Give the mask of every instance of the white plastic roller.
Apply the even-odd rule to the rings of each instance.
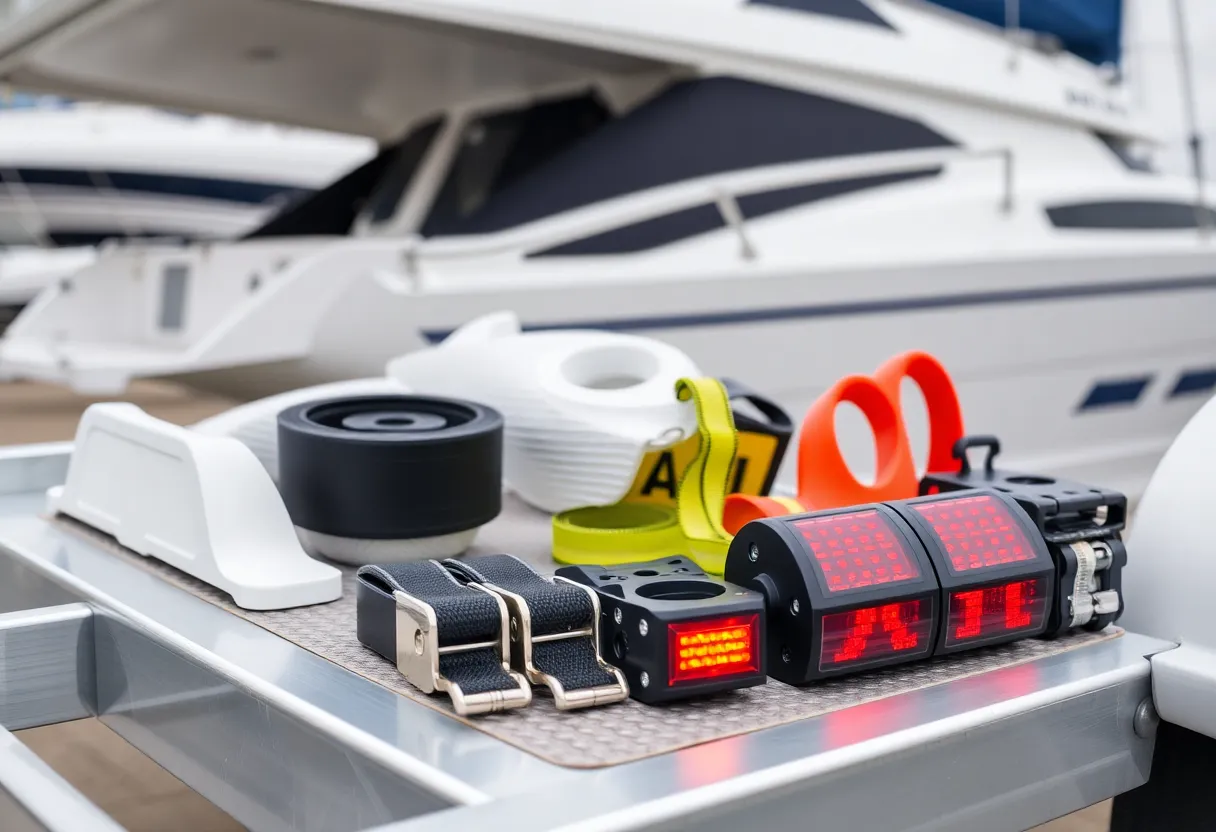
[[[500,312],[471,321],[436,347],[400,357],[388,365],[388,375],[416,392],[470,399],[498,409],[505,418],[504,479],[527,502],[545,511],[557,512],[576,507],[616,503],[627,494],[644,455],[652,449],[667,447],[693,434],[696,428],[694,407],[676,400],[675,383],[680,378],[701,375],[693,360],[676,348],[646,337],[587,330],[565,330],[523,333],[514,313]]]
[[[1128,563],[1123,572],[1124,613],[1119,624],[1127,629],[1180,643],[1178,648],[1152,656],[1153,700],[1162,719],[1216,738],[1216,604],[1212,603],[1216,586],[1216,492],[1216,399],[1212,399],[1192,418],[1163,457],[1148,486],[1134,516],[1128,541]]]

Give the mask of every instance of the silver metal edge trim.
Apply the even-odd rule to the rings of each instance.
[[[375,762],[409,780],[420,784],[457,804],[471,805],[491,801],[490,796],[455,777],[425,764],[394,747],[355,728],[336,716],[291,694],[190,641],[145,615],[100,592],[74,575],[61,571],[40,558],[27,556],[5,541],[0,540],[0,551],[6,552],[39,573],[78,592],[122,619],[130,626],[166,647],[212,670],[235,685],[270,703]]]

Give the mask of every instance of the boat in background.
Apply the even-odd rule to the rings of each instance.
[[[706,373],[744,379],[797,414],[841,375],[871,371],[892,354],[919,347],[942,359],[957,383],[970,430],[1000,435],[1011,467],[1101,483],[1135,497],[1175,433],[1216,388],[1216,292],[1213,207],[1199,203],[1194,182],[1148,170],[1136,147],[1156,137],[1133,105],[1119,64],[1118,0],[1020,0],[1021,14],[1045,31],[1005,30],[974,10],[906,0],[636,0],[574,4],[558,0],[325,0],[287,5],[271,0],[211,0],[206,4],[63,0],[35,22],[19,17],[0,33],[0,78],[53,89],[196,108],[375,137],[383,150],[365,165],[233,243],[116,245],[63,286],[49,288],[12,326],[0,347],[0,369],[93,392],[119,393],[133,377],[167,377],[228,394],[255,396],[323,381],[381,374],[388,359],[437,341],[476,315],[510,308],[528,330],[585,327],[650,334],[683,349]],[[863,428],[844,437],[845,453],[862,469],[873,461],[872,437]],[[1056,14],[1087,7],[1105,14],[1073,16],[1047,31]]]
[[[43,248],[35,247],[18,247],[0,250],[0,334],[12,322],[28,302],[52,282],[63,278],[93,263],[96,257],[96,250],[92,247]]]
[[[236,238],[297,199],[323,187],[375,154],[375,144],[367,138],[248,122],[220,116],[196,116],[136,106],[69,101],[51,96],[15,95],[0,102],[0,294],[0,309],[17,310],[50,282],[92,262],[95,246],[111,240],[162,238],[184,241]]]

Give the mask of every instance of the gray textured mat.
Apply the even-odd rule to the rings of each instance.
[[[209,602],[215,604],[353,672],[445,713],[516,747],[559,765],[587,768],[614,765],[702,743],[816,716],[862,703],[1053,655],[1119,636],[1117,627],[1100,633],[1080,633],[1052,641],[1033,640],[856,676],[798,689],[770,680],[767,685],[695,701],[656,707],[630,701],[616,705],[566,713],[558,712],[544,693],[539,693],[527,709],[465,720],[450,711],[445,697],[420,694],[398,674],[394,665],[361,645],[356,638],[356,601],[354,568],[344,567],[344,597],[332,603],[278,612],[249,612],[236,607],[225,593],[155,560],[139,556],[84,525],[61,517],[58,522],[94,539],[118,556]],[[509,498],[502,516],[483,529],[472,553],[509,552],[530,560],[549,573],[555,568],[549,557],[549,518]]]

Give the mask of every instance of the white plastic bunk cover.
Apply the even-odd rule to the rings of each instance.
[[[235,438],[209,436],[154,418],[128,402],[90,405],[80,420],[64,486],[53,487],[48,494],[48,510],[66,515],[116,538],[120,544],[144,556],[154,557],[229,594],[240,608],[256,610],[281,609],[333,601],[341,596],[341,574],[337,569],[310,558],[301,547],[286,508],[274,483],[252,452]]]

